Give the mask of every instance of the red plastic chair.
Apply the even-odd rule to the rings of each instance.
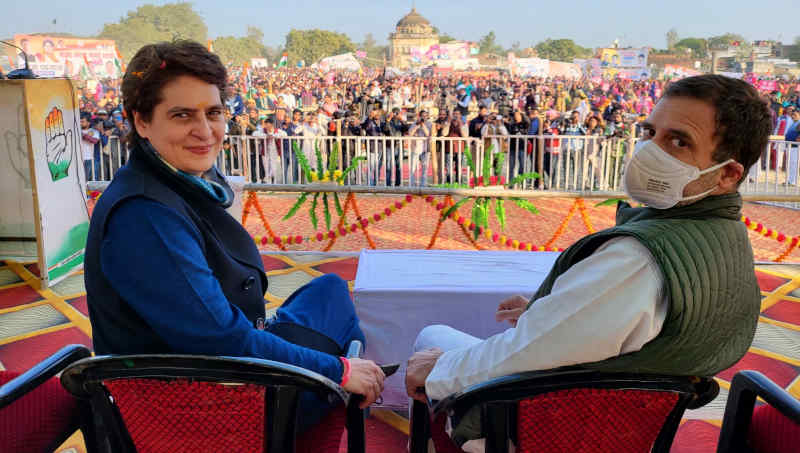
[[[732,380],[723,420],[717,451],[719,453],[793,453],[800,450],[800,402],[790,394],[759,372],[747,369],[736,374]],[[756,397],[761,398],[767,403],[756,407]]]
[[[696,408],[708,403],[718,394],[719,388],[714,379],[601,373],[589,371],[553,371],[524,373],[500,378],[475,386],[445,399],[430,407],[415,400],[412,412],[411,453],[426,453],[428,440],[432,437],[438,453],[461,452],[443,430],[446,415],[458,422],[472,408],[480,409],[482,437],[486,439],[486,453],[506,453],[512,441],[517,453],[554,452],[592,453],[603,451],[648,453],[668,453],[684,411],[688,408]]]
[[[364,453],[364,413],[358,408],[359,396],[346,393],[341,387],[323,376],[305,369],[273,361],[244,358],[177,355],[134,355],[97,357],[77,362],[62,374],[62,384],[72,394],[90,402],[95,438],[86,440],[100,452],[116,453],[137,452],[141,453],[214,451],[223,452],[284,452],[305,451],[318,453],[337,452],[346,426],[348,433],[348,452]],[[303,440],[296,439],[299,399],[301,392],[314,392],[320,397],[340,406],[303,436]],[[353,341],[348,356],[359,356],[361,344]]]
[[[83,405],[65,391],[54,376],[63,370],[70,364],[91,355],[90,351],[82,345],[68,345],[24,373],[5,371],[0,373],[0,434],[0,452],[52,452],[81,426]]]

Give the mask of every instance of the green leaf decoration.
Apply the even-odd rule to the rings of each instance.
[[[309,213],[313,228],[315,230],[317,229],[317,225],[318,221],[316,211],[317,204],[318,198],[320,194],[315,192],[314,196]]]
[[[502,230],[504,231],[506,223],[506,213],[504,205],[504,198],[499,198],[495,200],[495,215],[500,225]]]
[[[294,216],[301,206],[306,200],[310,192],[306,192],[301,195],[296,202],[287,213],[282,220],[287,220]]]
[[[489,225],[489,205],[492,199],[488,198],[483,198],[481,204],[481,218],[483,229],[487,229]]]
[[[307,179],[310,181],[311,177],[310,175],[311,171],[312,171],[308,162],[297,141],[295,139],[292,144],[293,151],[296,159]]]
[[[317,161],[317,169],[319,178],[322,179],[322,178],[324,174],[325,168],[323,165],[323,161],[321,152],[319,148],[319,142],[315,142],[315,153]]]
[[[343,215],[343,211],[337,192],[332,193],[334,196],[335,206],[337,213],[337,215],[341,217]]]
[[[339,155],[338,150],[338,143],[334,141],[331,153],[329,157],[329,164],[328,169],[330,172],[332,178],[333,172],[338,168],[338,159]]]
[[[360,156],[353,159],[350,164],[344,171],[341,178],[339,180],[340,182],[344,181],[344,178],[350,173],[356,169],[360,161],[365,161],[368,159],[364,156]]]
[[[446,209],[442,212],[442,218],[444,219],[450,216],[450,214],[460,207],[465,203],[471,199],[474,198],[469,196],[468,196],[461,199],[453,205]]]
[[[323,201],[322,199],[324,217],[326,225],[326,229],[330,230],[331,218],[331,217],[328,200],[327,193],[323,193]]]
[[[487,185],[491,174],[492,165],[491,164],[493,157],[493,150],[494,146],[491,145],[485,150],[484,155],[482,173],[484,183],[482,184]],[[478,185],[476,180],[476,186]]]
[[[515,203],[519,207],[528,211],[533,214],[539,214],[539,210],[529,201],[524,199],[516,198],[511,198]]]
[[[472,175],[476,175],[478,173],[477,172],[470,148],[469,145],[465,146],[463,152],[468,166]]]
[[[531,172],[520,174],[515,177],[509,182],[507,186],[510,187],[514,186],[524,181],[534,179],[540,178],[539,174],[535,172]]]
[[[476,240],[478,236],[478,225],[480,225],[480,213],[479,200],[481,199],[476,199],[475,203],[472,208],[471,215],[471,220],[475,225],[473,231],[473,235]]]
[[[603,201],[599,203],[595,204],[595,207],[608,206],[616,206],[618,202],[622,201],[626,201],[625,200],[624,198],[612,198]]]
[[[498,155],[497,162],[495,165],[494,171],[494,175],[499,177],[502,173],[503,165],[506,157],[506,153],[499,153]]]

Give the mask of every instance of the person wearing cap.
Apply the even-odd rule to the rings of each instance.
[[[455,87],[458,94],[456,98],[456,109],[461,117],[461,123],[466,124],[467,120],[467,116],[469,113],[469,104],[471,99],[469,94],[467,92],[467,88],[462,82]]]

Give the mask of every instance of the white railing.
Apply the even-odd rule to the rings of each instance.
[[[294,153],[286,151],[298,148],[305,157],[312,170],[318,171],[317,148],[321,154],[324,170],[318,173],[320,180],[329,166],[331,155],[336,151],[335,168],[344,171],[357,157],[363,157],[344,181],[348,185],[413,188],[455,184],[468,186],[483,175],[486,154],[490,149],[493,155],[488,161],[495,167],[502,161],[498,175],[508,182],[521,173],[538,173],[540,178],[521,182],[513,188],[519,190],[542,190],[558,192],[618,192],[622,190],[621,177],[626,155],[633,150],[636,140],[590,136],[511,135],[507,136],[429,138],[425,137],[357,136],[282,137],[228,136],[216,166],[226,175],[244,176],[246,182],[279,185],[307,184],[312,183],[302,171]],[[742,194],[783,195],[800,195],[800,143],[771,140],[761,159],[752,167],[741,188]],[[128,159],[128,148],[116,137],[111,137],[99,156],[85,163],[89,181],[108,181]],[[467,164],[467,151],[473,160],[474,172]]]

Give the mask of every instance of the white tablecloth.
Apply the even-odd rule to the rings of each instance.
[[[538,289],[559,254],[554,252],[507,252],[493,251],[363,250],[360,255],[354,289],[355,306],[367,341],[365,357],[382,364],[401,362],[401,369],[386,382],[383,405],[390,407],[406,407],[408,403],[404,385],[405,363],[411,354],[416,336],[423,327],[433,324],[446,324],[480,338],[486,338],[508,328],[508,323],[496,323],[494,316],[499,302],[517,293],[529,298]]]

